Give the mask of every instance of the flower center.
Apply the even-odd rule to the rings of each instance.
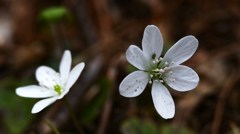
[[[149,83],[151,84],[154,81],[161,81],[159,82],[164,83],[164,78],[166,73],[172,74],[172,73],[171,69],[170,64],[174,64],[172,61],[169,65],[169,62],[165,61],[164,62],[162,57],[156,58],[156,54],[153,54],[152,57],[153,68],[149,71],[150,77]]]
[[[49,72],[46,72],[47,75],[44,75],[42,79],[40,80],[39,85],[51,90],[53,90],[59,95],[61,95],[64,89],[64,84],[62,84],[62,82],[60,78],[59,73],[55,73],[49,74]]]
[[[57,95],[61,95],[62,91],[62,89],[60,85],[56,84],[55,86],[54,84],[54,90],[59,94]]]

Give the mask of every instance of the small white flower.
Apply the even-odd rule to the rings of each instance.
[[[52,69],[52,68],[45,66],[41,66],[37,68],[36,73],[36,78],[39,83],[39,87],[38,85],[31,85],[17,88],[16,90],[16,94],[23,97],[34,98],[46,98],[42,100],[41,100],[34,105],[31,112],[33,113],[37,113],[39,112],[57,100],[62,98],[67,94],[69,90],[76,81],[80,75],[85,65],[83,62],[78,64],[70,71],[71,67],[72,57],[71,59],[71,54],[69,50],[66,50],[63,55],[59,68],[59,73]]]
[[[175,111],[175,106],[174,102],[170,93],[164,85],[166,84],[173,89],[179,91],[188,91],[194,89],[198,84],[199,78],[196,72],[190,68],[186,66],[180,64],[189,59],[195,52],[198,46],[198,40],[193,36],[187,36],[182,38],[169,49],[166,53],[164,57],[160,57],[162,52],[163,46],[163,40],[160,31],[155,25],[150,25],[145,28],[142,43],[142,50],[134,45],[129,46],[126,52],[126,57],[129,63],[130,63],[140,70],[133,72],[124,78],[119,87],[121,95],[127,97],[135,97],[141,94],[145,88],[148,83],[152,84],[152,88],[151,92],[154,105],[156,110],[162,117],[166,119],[173,118]]]

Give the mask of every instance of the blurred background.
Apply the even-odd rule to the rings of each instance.
[[[32,84],[38,84],[35,78],[35,71],[38,66],[45,65],[52,67],[57,70],[62,54],[65,49],[71,50],[74,64],[84,61],[87,65],[77,82],[65,97],[68,101],[76,115],[78,123],[83,133],[90,134],[94,133],[99,134],[203,134],[240,134],[240,34],[240,0],[203,0],[199,1],[183,0],[172,1],[162,0],[53,0],[0,0],[0,130],[0,134],[48,134],[55,133],[72,134],[79,133],[79,127],[76,127],[70,117],[72,116],[68,110],[63,100],[59,100],[38,114],[31,114],[31,107],[39,100],[19,97],[15,93],[15,89],[20,86],[24,86]],[[181,38],[187,35],[194,35],[199,41],[199,48],[193,57],[183,64],[193,68],[200,75],[200,82],[197,88],[189,92],[182,93],[169,89],[174,99],[176,106],[176,114],[173,119],[165,120],[155,111],[152,100],[149,85],[141,95],[135,98],[126,98],[119,95],[119,85],[123,78],[135,69],[125,60],[125,52],[130,44],[141,45],[144,28],[149,24],[153,24],[159,27],[163,35],[165,51]]]

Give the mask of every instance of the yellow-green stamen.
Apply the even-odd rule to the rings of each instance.
[[[58,84],[54,86],[54,90],[59,94],[57,95],[61,95],[62,90],[61,86],[59,86]]]

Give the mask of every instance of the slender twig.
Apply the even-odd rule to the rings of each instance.
[[[234,88],[234,85],[237,81],[239,76],[235,75],[235,73],[232,73],[229,77],[224,84],[222,89],[220,93],[220,96],[217,103],[215,112],[214,117],[212,128],[212,134],[217,134],[219,133],[221,124],[223,120],[222,118],[223,118],[224,109],[229,95]]]
[[[113,96],[112,96],[114,89],[113,91],[111,86],[110,89],[110,93],[109,93],[106,101],[104,105],[103,111],[101,115],[101,118],[99,126],[97,133],[99,134],[103,134],[105,133],[105,129],[106,129],[109,118],[110,114],[111,116],[112,106],[112,102]]]
[[[60,133],[56,127],[50,120],[46,119],[45,121],[48,126],[52,129],[54,134],[60,134]]]
[[[84,132],[81,127],[80,124],[80,123],[77,118],[69,102],[66,98],[67,97],[63,98],[64,101],[66,105],[70,115],[70,117],[74,124],[76,128],[80,134],[84,134]]]
[[[108,80],[111,80],[111,83],[109,87],[109,92],[106,100],[104,106],[99,126],[97,133],[100,134],[104,134],[106,129],[109,122],[109,120],[112,110],[112,103],[114,99],[114,90],[115,92],[114,88],[116,88],[115,85],[117,83],[115,83],[117,75],[118,72],[116,68],[117,68],[117,67],[121,61],[122,60],[112,60],[112,61],[109,66],[111,66],[108,68],[107,75]],[[113,59],[120,59],[121,55],[119,56],[113,57]]]

